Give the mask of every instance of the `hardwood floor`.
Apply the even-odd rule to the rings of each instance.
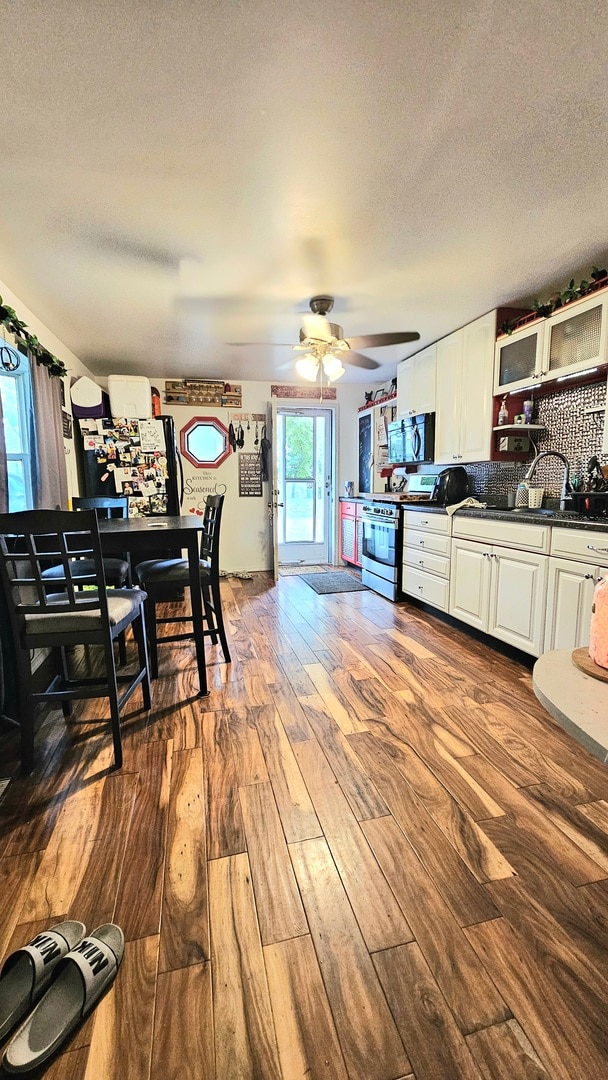
[[[151,714],[138,711],[138,696],[124,724],[124,768],[111,772],[111,742],[104,702],[84,702],[76,724],[53,712],[40,721],[35,775],[12,780],[0,804],[0,957],[63,917],[83,919],[90,930],[110,919],[124,927],[126,955],[114,987],[47,1070],[47,1077],[92,1080],[546,1080],[608,1078],[608,770],[555,725],[532,695],[530,670],[408,603],[394,605],[370,592],[318,596],[298,577],[255,574],[251,580],[225,579],[222,588],[233,663],[225,665],[219,648],[208,647],[210,697],[198,700],[192,645],[162,646]],[[0,742],[8,772],[16,747]]]

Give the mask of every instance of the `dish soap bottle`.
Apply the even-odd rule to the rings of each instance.
[[[500,406],[498,417],[498,425],[503,425],[508,423],[508,411],[506,405],[507,395],[505,395],[502,400]]]

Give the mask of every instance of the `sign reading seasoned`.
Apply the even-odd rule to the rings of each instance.
[[[279,385],[271,384],[271,397],[290,399],[312,399],[319,400],[320,393],[320,389],[318,385],[312,385],[309,387],[290,385]],[[323,387],[321,392],[323,400],[336,400],[336,387]]]
[[[262,489],[261,462],[257,453],[238,453],[239,482],[239,497],[262,497]]]

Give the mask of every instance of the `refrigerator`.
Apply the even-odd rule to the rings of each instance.
[[[128,517],[145,517],[160,514],[179,515],[183,493],[183,479],[181,459],[177,449],[174,422],[171,416],[160,416],[152,419],[94,417],[79,419],[82,494],[90,497],[127,495],[129,502]]]
[[[128,496],[128,517],[148,517],[156,515],[180,515],[183,495],[183,472],[181,459],[177,448],[174,421],[172,416],[160,416],[150,419],[116,417],[80,418],[78,429],[79,465],[81,494],[90,497]],[[160,548],[151,558],[181,558],[181,550]]]

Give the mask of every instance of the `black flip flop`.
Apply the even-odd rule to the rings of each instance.
[[[58,924],[35,936],[29,943],[12,953],[5,961],[0,977],[0,1039],[5,1038],[47,989],[54,971],[60,960],[81,941],[86,933],[85,924],[75,921],[67,921]]]
[[[49,1060],[66,1039],[91,1011],[116,977],[124,952],[124,934],[116,924],[104,924],[85,937],[75,949],[68,953],[58,965],[51,985],[6,1048],[2,1064],[8,1074],[21,1074],[37,1068]]]

